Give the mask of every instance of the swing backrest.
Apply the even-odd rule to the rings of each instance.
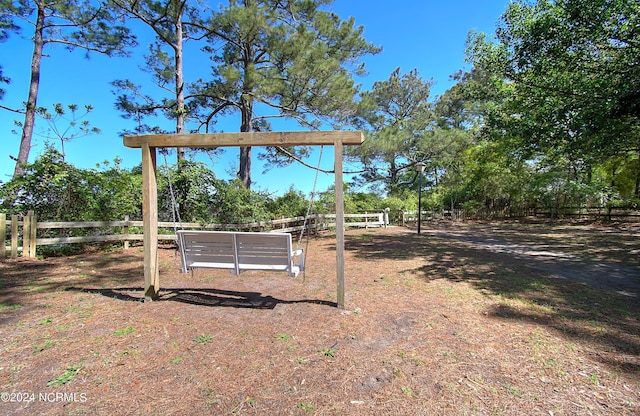
[[[246,270],[262,270],[285,271],[294,277],[304,268],[303,250],[293,251],[291,235],[287,233],[266,233],[181,230],[177,231],[183,263],[183,271],[200,267],[229,269],[236,275]],[[294,264],[294,256],[299,256],[299,264]]]

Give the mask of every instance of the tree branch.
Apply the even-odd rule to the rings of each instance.
[[[25,110],[11,108],[3,105],[0,105],[0,109],[7,110],[7,111],[14,112],[20,114],[25,114]]]
[[[285,149],[279,146],[274,146],[277,152],[282,154],[290,158],[304,166],[323,173],[329,173],[327,174],[335,173],[335,170],[326,170],[319,167],[313,166],[304,161],[298,157],[289,152]],[[367,170],[361,170],[359,171],[351,171],[343,172],[343,174],[354,174],[363,173]]]

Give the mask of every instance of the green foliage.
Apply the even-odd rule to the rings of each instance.
[[[505,204],[543,205],[557,215],[562,207],[636,198],[640,193],[640,149],[638,140],[640,128],[640,70],[636,62],[640,46],[637,28],[640,23],[640,9],[634,3],[623,0],[590,0],[532,1],[518,0],[510,3],[498,24],[495,39],[481,33],[470,33],[468,45],[468,60],[474,64],[473,72],[460,80],[461,93],[481,104],[483,128],[481,137],[495,141],[494,151],[499,150],[495,163],[472,163],[459,171],[473,177],[472,181],[460,180],[456,186],[463,200],[480,202],[478,195],[487,195],[491,201],[503,200]]]
[[[219,190],[225,186],[222,181],[216,179],[215,174],[202,163],[183,160],[173,167],[162,166],[160,169],[161,177],[159,181],[158,200],[160,218],[164,221],[174,221],[173,209],[177,208],[179,216],[174,219],[184,222],[214,223],[218,212],[217,202]]]
[[[131,326],[127,326],[127,327],[119,329],[113,332],[113,335],[116,336],[120,337],[121,336],[127,335],[135,331],[135,328]]]
[[[135,44],[135,38],[130,33],[129,29],[119,24],[118,14],[106,4],[98,4],[86,1],[63,1],[57,0],[44,3],[37,3],[24,0],[18,0],[8,4],[2,3],[2,17],[0,21],[0,37],[7,25],[13,25],[30,16],[34,16],[39,11],[43,19],[43,40],[45,44],[54,43],[62,44],[70,50],[79,48],[112,56],[117,55],[127,56],[126,48]]]
[[[73,380],[79,373],[82,370],[84,363],[81,363],[67,367],[64,373],[52,380],[51,379],[46,385],[50,387],[54,387],[61,386],[67,384]]]
[[[386,192],[393,192],[411,177],[415,177],[414,164],[420,161],[427,161],[430,157],[431,149],[427,148],[424,138],[433,122],[432,105],[428,102],[432,82],[423,80],[416,69],[402,76],[398,67],[390,76],[388,80],[375,82],[372,90],[361,93],[358,112],[355,122],[359,127],[368,128],[367,140],[360,146],[347,150],[347,157],[364,165],[365,172],[356,179],[357,183],[371,185],[381,182]]]
[[[282,342],[289,342],[291,338],[291,337],[289,334],[285,333],[280,333],[275,335],[275,339]]]
[[[551,214],[552,218],[560,217],[566,208],[572,208],[585,206],[589,203],[597,205],[601,202],[598,200],[600,187],[596,186],[595,184],[584,181],[572,174],[571,170],[564,168],[559,165],[554,169],[548,170],[544,170],[535,175],[529,185],[528,193],[533,197],[537,205],[546,208]]]
[[[0,186],[0,206],[9,214],[23,214],[30,210],[36,212],[40,220],[52,221],[114,220],[129,215],[133,218],[139,218],[141,206],[141,176],[120,168],[118,159],[112,167],[106,162],[102,170],[85,170],[79,169],[64,161],[62,154],[55,149],[49,148],[33,163],[26,166],[23,175]]]
[[[214,199],[217,222],[227,224],[233,224],[255,222],[263,221],[271,219],[271,215],[268,209],[267,198],[266,194],[258,192],[245,188],[240,180],[235,180],[228,183],[222,183]]]
[[[636,63],[640,46],[637,29],[640,22],[640,9],[631,2],[620,0],[567,0],[557,1],[541,0],[534,2],[521,0],[510,3],[497,29],[495,40],[489,40],[485,34],[472,34],[470,38],[469,58],[477,67],[491,74],[494,83],[503,92],[486,119],[495,136],[514,143],[524,157],[534,159],[543,155],[581,162],[586,169],[613,156],[638,148],[638,130],[640,126],[640,69]]]
[[[384,199],[376,194],[360,192],[347,192],[344,197],[345,203],[345,213],[356,213],[366,211],[382,210],[384,205]]]
[[[355,27],[355,19],[341,20],[335,13],[323,9],[331,0],[294,0],[286,2],[267,0],[238,1],[230,0],[227,6],[212,14],[208,26],[211,31],[206,51],[210,52],[214,63],[211,80],[202,80],[194,86],[199,97],[198,107],[194,114],[207,129],[216,116],[236,112],[240,113],[240,131],[247,132],[257,128],[261,130],[268,129],[265,119],[276,117],[291,119],[306,127],[317,127],[327,121],[335,125],[345,122],[347,117],[354,112],[353,99],[358,90],[352,76],[364,73],[364,65],[358,62],[362,57],[380,51],[363,38],[363,27]],[[249,165],[252,153],[248,150],[240,153],[239,176],[243,186],[251,186]],[[270,163],[282,164],[282,152],[264,155]]]
[[[194,342],[201,344],[207,344],[211,342],[213,338],[211,335],[205,334],[203,334],[193,339]]]
[[[302,402],[297,405],[297,408],[303,410],[306,414],[310,414],[311,413],[315,410],[315,406],[314,405],[310,403]]]
[[[110,0],[114,5],[127,16],[142,23],[142,27],[152,33],[154,41],[148,46],[148,53],[144,55],[145,65],[140,68],[150,75],[155,90],[149,85],[136,85],[129,79],[113,81],[112,85],[117,88],[116,108],[122,112],[124,117],[136,121],[135,133],[159,132],[160,128],[148,122],[150,117],[162,115],[166,120],[175,120],[175,133],[186,132],[185,124],[189,119],[191,104],[188,99],[190,87],[185,80],[183,67],[187,42],[201,39],[206,31],[203,21],[203,10],[195,1],[164,0],[160,1],[148,0]],[[184,159],[182,152],[178,152],[178,160]]]
[[[42,70],[41,62],[47,45],[54,44],[64,45],[70,51],[78,48],[111,56],[117,55],[126,56],[128,47],[136,43],[135,37],[131,35],[128,28],[120,24],[119,14],[115,12],[108,2],[93,2],[84,0],[35,2],[24,0],[18,0],[11,2],[3,1],[0,5],[0,38],[6,34],[6,30],[27,23],[24,27],[31,27],[33,31],[28,37],[33,38],[33,50],[30,68],[32,83],[28,89],[28,96],[24,110],[25,117],[22,126],[22,134],[14,177],[23,174],[23,165],[27,164],[35,122],[39,81]]]
[[[44,108],[37,109],[38,114],[46,121],[49,127],[47,137],[49,139],[53,139],[60,142],[61,155],[65,157],[65,143],[74,139],[100,133],[100,129],[91,126],[90,122],[86,118],[93,109],[91,105],[84,105],[84,113],[78,113],[78,107],[75,103],[64,106],[60,103],[53,104],[53,113]]]
[[[47,349],[52,348],[58,343],[50,340],[46,340],[43,344],[36,344],[32,346],[32,351],[34,354],[38,354],[42,352]]]
[[[392,211],[409,211],[417,209],[417,193],[405,188],[404,191],[398,192],[393,195],[386,197],[382,203],[381,207],[388,208]],[[423,207],[426,207],[424,194],[422,200]]]
[[[91,217],[95,219],[119,219],[128,216],[132,219],[137,219],[142,217],[141,207],[142,203],[142,179],[141,174],[134,169],[129,171],[120,166],[122,160],[116,159],[113,164],[105,163],[102,165],[101,170],[95,170],[85,171],[86,175],[93,177],[92,184],[93,195],[92,212]]]
[[[0,191],[0,197],[3,209],[12,214],[25,213],[30,210],[37,212],[40,220],[57,220],[64,221],[81,220],[89,205],[90,196],[88,192],[88,185],[80,171],[64,161],[62,155],[56,150],[49,148],[32,164],[27,166],[23,175],[3,185]]]
[[[335,348],[323,348],[321,351],[321,355],[325,357],[331,358],[335,358],[337,351]]]
[[[491,142],[480,142],[468,148],[465,154],[465,162],[463,187],[466,200],[473,200],[478,202],[480,206],[488,208],[502,208],[522,202],[522,191],[529,180],[529,170],[526,165],[504,153],[504,149]]]
[[[273,214],[275,218],[282,217],[288,218],[307,215],[309,202],[304,196],[302,192],[295,190],[293,184],[288,191],[283,195],[274,199],[273,201],[268,202],[267,207],[269,211]]]

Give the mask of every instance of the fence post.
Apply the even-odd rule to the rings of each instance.
[[[29,253],[30,257],[35,258],[36,256],[37,233],[37,219],[34,211],[29,211],[29,216],[31,217],[30,242]]]
[[[30,235],[31,235],[30,231],[31,225],[30,223],[31,219],[28,213],[27,215],[23,217],[22,238],[22,257],[29,257],[30,239]]]
[[[18,215],[11,215],[11,258],[17,258],[18,248],[18,239],[19,235],[18,228]]]
[[[6,237],[6,214],[4,213],[0,213],[0,258],[4,258],[6,255],[6,247],[5,243]]]
[[[129,226],[128,224],[129,219],[129,215],[125,215],[124,220],[127,224],[124,227],[125,240],[124,241],[124,248],[125,250],[129,249]]]

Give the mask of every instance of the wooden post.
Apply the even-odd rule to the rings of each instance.
[[[345,281],[344,268],[345,264],[344,249],[345,240],[344,231],[344,205],[343,182],[343,142],[338,138],[334,143],[334,160],[336,203],[336,252],[337,298],[337,307],[344,310],[345,304]]]
[[[31,223],[31,217],[28,213],[27,215],[23,217],[22,238],[22,257],[31,257],[29,252],[31,244],[30,241],[31,231],[30,233]]]
[[[141,147],[142,151],[143,202],[142,206],[143,216],[144,269],[145,287],[145,301],[149,301],[157,299],[159,295],[158,245],[158,226],[157,193],[156,158],[156,148],[145,144]]]
[[[11,218],[11,258],[17,258],[18,254],[18,241],[19,237],[18,220],[18,215],[12,215]]]
[[[5,243],[6,239],[6,214],[4,213],[0,213],[0,258],[4,258],[6,255],[6,247]]]
[[[125,250],[129,249],[129,238],[128,240],[129,234],[129,226],[127,225],[125,225],[123,230],[126,237],[125,236],[124,244],[124,248]],[[124,219],[127,223],[129,220],[129,215],[125,215]]]
[[[30,221],[31,225],[30,232],[30,237],[29,256],[32,258],[36,258],[36,254],[37,232],[37,221],[35,213],[33,211],[29,211],[29,215],[31,219]]]

